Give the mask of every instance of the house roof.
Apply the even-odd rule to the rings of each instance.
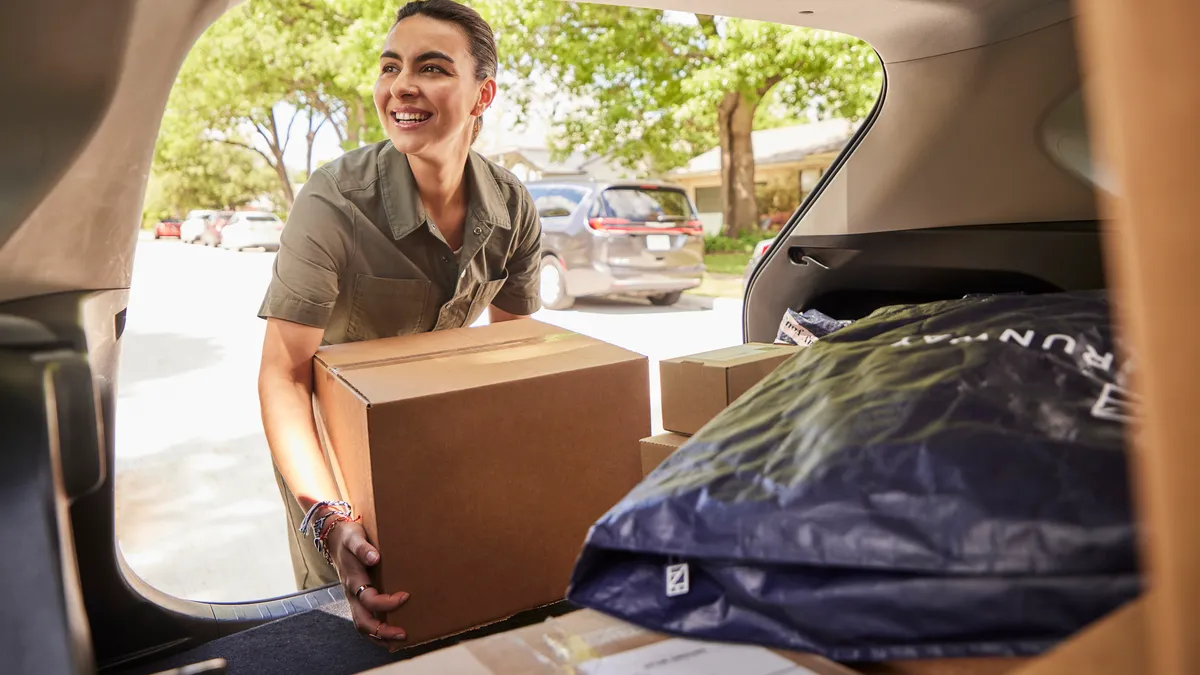
[[[759,166],[799,161],[811,155],[839,150],[849,141],[857,125],[845,119],[828,120],[792,126],[756,131],[752,133],[755,163]],[[718,173],[721,167],[721,149],[717,147],[694,158],[684,166],[669,174],[673,176],[681,176]]]
[[[496,157],[507,154],[519,154],[536,170],[543,173],[562,174],[578,174],[582,175],[586,173],[586,166],[592,161],[587,157],[578,153],[573,154],[565,159],[557,162],[552,160],[551,150],[545,148],[513,146],[511,147],[498,148],[485,153],[490,157]]]

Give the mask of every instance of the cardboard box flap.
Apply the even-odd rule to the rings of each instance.
[[[797,347],[790,345],[781,345],[757,343],[748,343],[708,352],[676,358],[670,360],[681,363],[694,363],[702,365],[711,365],[723,368],[727,368],[757,361],[768,355],[789,356],[797,352]]]
[[[641,458],[643,475],[648,475],[678,449],[688,441],[688,437],[680,434],[672,433],[666,433],[656,436],[645,438],[640,441]]]
[[[324,348],[317,353],[317,364],[348,385],[369,405],[373,405],[458,391],[497,384],[606,366],[615,362],[642,360],[642,356],[621,348],[532,320],[521,320],[477,328],[469,328]]]
[[[418,358],[455,350],[552,335],[565,335],[571,332],[555,326],[534,320],[521,320],[494,324],[474,330],[459,329],[424,333],[367,341],[321,346],[316,355],[317,360],[333,371],[370,366],[373,362],[402,358]]]

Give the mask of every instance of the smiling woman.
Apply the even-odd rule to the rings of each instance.
[[[313,417],[311,359],[320,345],[470,326],[488,306],[491,322],[524,318],[540,308],[537,280],[540,251],[540,226],[531,196],[513,175],[469,150],[481,127],[481,117],[496,97],[497,52],[491,28],[475,11],[450,0],[427,0],[403,6],[382,47],[373,100],[388,140],[350,152],[316,171],[298,196],[282,234],[272,280],[259,314],[268,320],[259,379],[263,423],[288,515],[291,553],[298,588],[311,589],[341,580],[358,631],[396,650],[406,633],[374,617],[398,608],[409,596],[400,589],[373,589],[366,570],[380,561],[355,518],[353,505],[340,500]]]

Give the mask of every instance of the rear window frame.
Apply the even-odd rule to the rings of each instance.
[[[605,217],[626,219],[632,222],[687,222],[699,220],[699,213],[689,194],[681,188],[670,186],[657,186],[652,188],[638,185],[615,185],[603,189],[597,194],[596,199]],[[627,191],[648,193],[665,192],[670,192],[678,194],[682,197],[689,212],[680,216],[671,216],[683,218],[678,221],[651,221],[634,219],[617,213],[606,198],[607,193],[615,191]]]

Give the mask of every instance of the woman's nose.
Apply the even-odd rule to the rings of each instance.
[[[406,73],[402,72],[395,77],[390,88],[390,93],[396,98],[412,97],[417,95],[418,90]]]

